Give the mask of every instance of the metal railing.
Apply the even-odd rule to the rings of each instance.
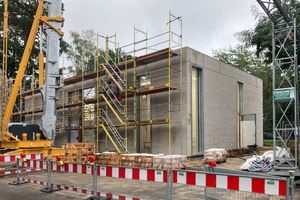
[[[101,109],[100,110],[100,120],[107,126],[109,130],[112,134],[116,140],[119,146],[126,152],[127,152],[127,148],[123,141],[123,139],[119,132],[116,128],[115,126],[107,114],[105,110]]]
[[[104,196],[100,194],[104,194],[107,199],[119,199],[118,195],[122,196],[122,200],[125,197],[138,197],[134,199],[166,199],[170,200],[175,199],[187,200],[194,199],[207,199],[222,200],[235,199],[239,200],[248,199],[257,199],[261,200],[270,199],[274,200],[289,199],[293,199],[295,186],[294,177],[285,178],[261,174],[262,175],[253,175],[253,173],[243,174],[212,172],[189,170],[160,169],[133,167],[99,165],[97,159],[86,164],[80,163],[63,163],[59,161],[55,161],[35,159],[24,161],[17,159],[17,169],[33,169],[33,171],[42,170],[48,172],[43,174],[35,174],[34,172],[29,174],[22,174],[17,171],[17,178],[14,184],[19,185],[21,180],[45,186],[44,192],[53,192],[57,189],[69,190],[97,196]],[[69,174],[74,174],[78,178],[71,179]],[[94,184],[86,184],[91,183],[92,178]],[[117,194],[114,198],[112,194]],[[77,181],[80,177],[80,183]]]
[[[122,73],[120,69],[119,69],[117,65],[110,56],[107,56],[107,59],[104,55],[103,58],[105,59],[106,63],[107,64],[103,65],[111,74],[120,85],[124,91],[127,87],[127,86],[125,82],[121,77],[121,73]]]
[[[106,81],[105,78],[103,78],[101,79],[103,84],[101,84],[101,87],[103,91],[104,91],[106,95],[113,104],[120,114],[121,114],[126,118],[125,114],[123,110],[123,106],[116,96],[115,95]]]

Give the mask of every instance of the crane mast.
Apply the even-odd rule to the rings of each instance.
[[[45,80],[45,84],[41,88],[43,98],[44,106],[44,112],[42,118],[42,127],[44,131],[46,138],[50,140],[54,140],[55,136],[56,128],[56,101],[58,97],[58,90],[61,86],[61,78],[59,72],[59,57],[60,43],[61,35],[50,27],[46,28],[47,42],[46,46],[47,52],[46,59]],[[62,0],[48,0],[47,7],[49,17],[62,17]],[[61,29],[62,24],[59,22],[53,22],[53,24],[57,29]]]

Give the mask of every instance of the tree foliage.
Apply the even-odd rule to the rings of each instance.
[[[67,54],[68,59],[71,61],[72,65],[68,67],[68,71],[72,73],[81,73],[82,71],[86,72],[90,72],[95,71],[96,48],[96,35],[95,31],[91,30],[85,30],[80,33],[75,31],[70,31],[71,40],[69,48]],[[107,61],[110,63],[132,58],[130,56],[126,58],[126,54],[119,49],[109,49],[108,52],[109,57]],[[99,54],[98,61],[100,63],[105,63],[105,50],[99,49],[98,56]]]
[[[252,11],[255,19],[258,19],[258,22],[254,28],[255,29],[244,30],[236,34],[236,35],[240,42],[241,42],[248,47],[255,47],[257,56],[263,55],[265,63],[272,63],[272,22],[269,18],[265,13],[261,13],[256,7],[252,7]],[[297,26],[300,32],[300,1],[294,0],[285,0],[281,2],[283,2],[283,6],[291,15],[291,17],[296,18]],[[298,55],[300,51],[300,45],[298,42]],[[298,58],[300,62],[300,55]]]
[[[271,68],[272,58],[272,21],[263,13],[261,13],[257,7],[252,7],[252,10],[254,17],[259,20],[254,29],[245,30],[236,34],[238,40],[243,44],[236,47],[231,47],[224,49],[214,51],[214,56],[218,59],[233,66],[249,73],[263,80],[263,97],[264,131],[272,131],[272,72]],[[290,12],[293,18],[294,16],[298,24],[298,29],[300,26],[300,2],[295,0],[284,0],[283,3],[284,8]],[[300,51],[300,43],[298,43],[298,55]],[[292,49],[287,49],[287,51],[292,51]],[[288,74],[287,76],[292,76],[292,74]],[[255,51],[249,50],[251,49],[255,49]],[[300,56],[298,56],[299,61],[300,61]],[[275,74],[280,74],[279,71]],[[276,79],[281,77],[275,77]]]
[[[19,64],[22,58],[24,49],[27,41],[36,10],[38,5],[38,1],[34,0],[14,0],[9,2],[8,6],[9,14],[9,26],[8,59],[8,77],[14,77],[19,67]],[[39,42],[37,37],[29,60],[27,70],[29,75],[32,73],[32,69],[38,69]],[[0,28],[0,32],[2,37],[3,31],[3,0],[0,0],[0,22],[1,20]],[[62,40],[61,43],[61,53],[67,51],[68,44]],[[0,59],[2,56],[2,41],[0,41]],[[3,62],[1,58],[1,63]]]

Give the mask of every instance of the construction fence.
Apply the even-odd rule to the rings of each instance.
[[[174,170],[170,169],[166,170],[109,166],[99,166],[96,162],[92,164],[64,163],[42,159],[42,156],[26,156],[26,159],[15,156],[9,161],[15,161],[16,167],[14,173],[17,177],[13,184],[32,183],[40,185],[44,187],[43,191],[48,192],[53,192],[57,190],[66,190],[83,193],[95,197],[100,197],[106,199],[129,199],[133,200],[144,199],[181,199],[185,200],[192,199],[264,199],[293,199],[293,194],[294,182],[292,178],[286,178],[264,175],[242,175],[201,171],[187,170]],[[0,157],[0,162],[4,159]],[[4,162],[10,159],[6,158]]]

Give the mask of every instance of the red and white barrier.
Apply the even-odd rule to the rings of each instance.
[[[231,190],[248,192],[265,194],[272,195],[286,196],[286,191],[287,185],[286,180],[271,179],[265,178],[260,178],[258,177],[254,178],[238,176],[221,175],[208,173],[188,171],[173,171],[173,182],[175,183],[193,185],[205,187],[210,187],[214,188]]]
[[[0,155],[0,163],[16,162],[17,160],[17,158],[21,158],[21,155]],[[34,154],[26,154],[26,159],[31,160],[39,160],[43,158],[43,154],[41,153],[38,153]]]
[[[17,162],[17,159],[22,157],[20,156],[22,155],[0,155],[0,164],[2,163],[6,163]],[[35,153],[37,154],[26,154],[26,159],[31,160],[41,159],[43,158],[43,154],[39,153]],[[17,170],[13,169],[5,169],[0,171],[0,175],[12,175],[17,174]],[[37,169],[33,167],[30,169],[24,169],[20,170],[20,173],[24,173],[34,171]]]
[[[173,181],[174,183],[191,185],[214,188],[248,192],[272,195],[287,196],[287,179],[257,177],[253,178],[235,175],[226,175],[196,171],[173,170]],[[101,166],[97,165],[97,176],[136,180],[145,181],[150,181],[166,183],[168,182],[168,174],[167,170],[133,168],[123,167]],[[93,175],[93,165],[72,163],[66,163],[61,166],[56,162],[52,162],[51,166],[51,170],[56,171],[89,175]],[[22,166],[25,166],[36,169],[47,169],[47,161],[29,160],[26,162],[22,162]]]

